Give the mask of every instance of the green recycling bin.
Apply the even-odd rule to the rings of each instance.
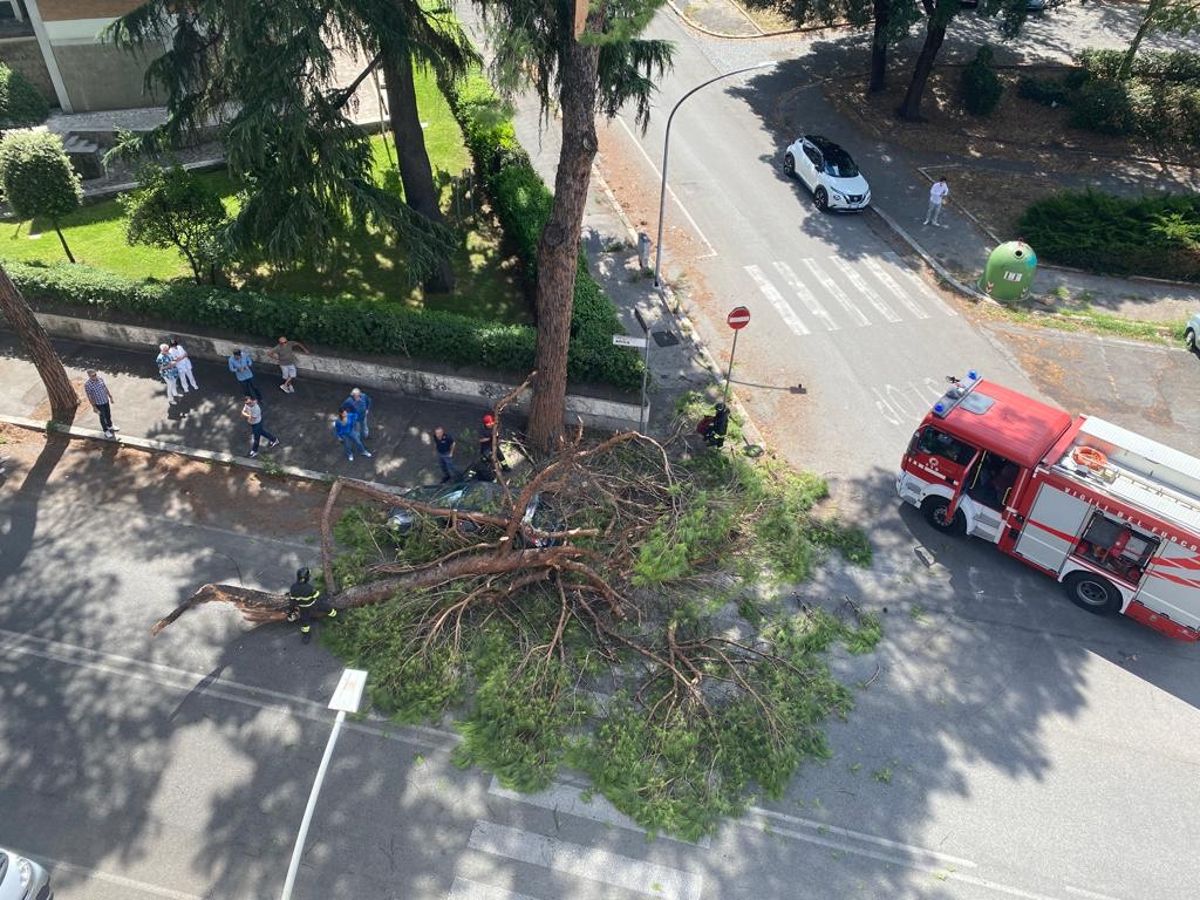
[[[979,282],[979,289],[995,300],[1012,302],[1024,299],[1031,288],[1037,265],[1036,254],[1028,244],[1019,240],[1004,243],[995,248],[991,253]]]

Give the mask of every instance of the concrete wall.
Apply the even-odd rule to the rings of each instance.
[[[144,90],[144,75],[149,59],[136,57],[109,44],[89,43],[74,43],[62,44],[52,41],[52,49],[74,112],[137,108],[161,105],[161,99]]]
[[[131,11],[141,5],[141,0],[37,0],[37,5],[45,22],[54,21],[105,18],[111,19]]]
[[[428,372],[339,357],[298,354],[298,370],[308,377],[353,384],[363,387],[398,391],[411,396],[452,401],[488,408],[515,387],[515,383],[490,381]],[[167,336],[162,332],[142,327],[37,312],[37,318],[52,336],[141,350],[147,353],[147,371],[153,368],[152,360],[158,346]],[[615,430],[636,429],[639,424],[639,404],[568,395],[566,421],[573,424],[577,416],[589,427]],[[278,371],[265,355],[266,348],[257,348],[218,339],[174,332],[191,356],[224,361],[239,345],[250,351],[260,372]],[[527,395],[513,406],[523,410],[529,404]]]
[[[58,106],[58,101],[45,62],[35,36],[31,35],[0,39],[0,62],[22,75],[34,85],[51,106]]]

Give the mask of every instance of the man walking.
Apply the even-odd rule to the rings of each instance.
[[[240,348],[236,348],[228,359],[228,368],[235,376],[245,395],[261,401],[262,395],[255,383],[251,356]]]
[[[247,396],[245,400],[241,413],[251,427],[252,440],[249,454],[251,458],[257,457],[261,439],[265,437],[269,442],[268,447],[273,448],[281,442],[264,428],[262,407],[254,397]]]
[[[344,406],[339,411],[333,423],[333,432],[336,438],[341,441],[348,461],[354,461],[354,450],[356,447],[363,456],[370,458],[374,455],[366,449],[357,432],[357,415]]]
[[[496,421],[493,413],[485,413],[479,431],[479,443],[481,459],[486,460],[494,466],[498,462],[503,473],[511,470],[511,466],[506,462],[498,433],[496,433]]]
[[[84,392],[93,409],[98,415],[105,437],[111,439],[115,438],[115,431],[120,430],[113,425],[111,414],[112,396],[104,381],[93,368],[86,371],[88,376],[84,383]]]
[[[176,338],[172,337],[169,343],[168,354],[175,363],[175,369],[178,379],[181,393],[187,394],[189,382],[192,390],[198,390],[198,386],[194,375],[192,363],[188,354]]]
[[[342,408],[356,415],[356,432],[363,441],[369,437],[369,427],[368,416],[372,402],[370,397],[360,389],[355,386],[343,403]]]
[[[337,617],[337,610],[319,601],[320,591],[311,582],[311,572],[306,566],[297,570],[296,580],[289,589],[288,596],[289,604],[286,617],[289,622],[298,622],[302,638],[302,643],[307,644],[311,642],[312,622],[321,617]]]
[[[462,474],[455,465],[453,459],[453,453],[455,445],[455,438],[438,425],[433,432],[436,452],[444,475],[442,483],[461,480]]]
[[[155,360],[161,377],[166,385],[168,404],[176,405],[179,392],[175,363],[168,353],[169,347],[167,343],[161,343],[159,349],[160,351]]]
[[[280,336],[276,347],[267,352],[267,356],[275,360],[280,366],[283,381],[280,385],[281,390],[288,393],[294,393],[293,382],[297,374],[296,361],[296,351],[307,353],[311,352],[304,344],[298,341],[290,341],[286,336]]]
[[[934,182],[930,189],[928,209],[923,225],[932,225],[940,227],[948,227],[939,221],[944,202],[949,193],[949,189],[946,179],[943,177]]]

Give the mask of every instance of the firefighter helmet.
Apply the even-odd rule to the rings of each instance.
[[[311,577],[310,569],[307,567],[300,567],[296,573],[296,580],[299,582],[308,582]]]

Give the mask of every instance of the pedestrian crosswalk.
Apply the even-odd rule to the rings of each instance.
[[[940,299],[932,289],[894,253],[885,253],[878,257],[867,257],[854,261],[837,256],[801,259],[795,266],[784,261],[773,261],[771,271],[753,263],[743,268],[759,290],[795,335],[804,336],[822,331],[830,332],[879,324],[889,325],[916,320],[928,320],[934,315],[956,316],[954,309]]]

